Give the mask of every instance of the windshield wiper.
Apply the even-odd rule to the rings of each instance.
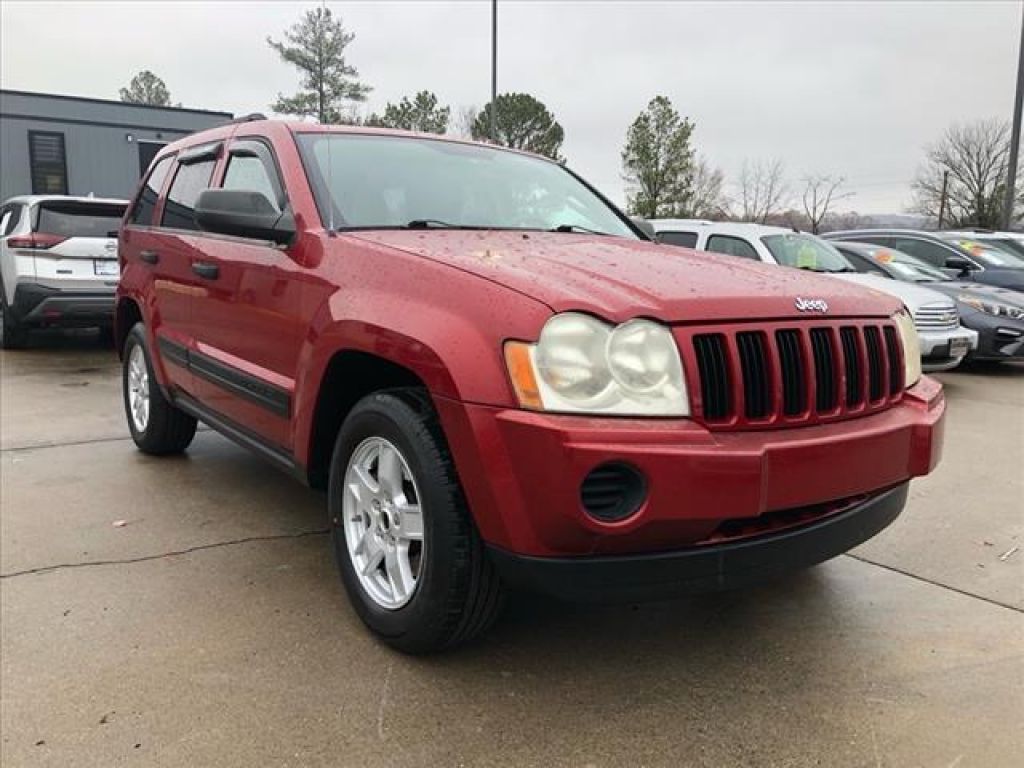
[[[462,224],[457,224],[435,219],[413,219],[405,224],[405,228],[410,229],[419,229],[442,228],[451,229],[474,230],[486,229],[486,227]]]
[[[598,235],[608,236],[610,233],[593,229],[577,224],[560,224],[548,230],[549,232],[570,233],[576,231],[581,231]]]

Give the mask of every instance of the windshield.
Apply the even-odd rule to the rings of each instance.
[[[333,203],[336,229],[362,228],[447,227],[572,231],[576,229],[637,239],[636,234],[611,207],[561,166],[545,160],[499,149],[437,140],[387,136],[304,133],[297,138],[325,220],[330,218],[326,208]]]
[[[902,252],[883,248],[871,250],[871,257],[876,261],[885,265],[902,279],[917,282],[940,282],[953,281],[948,275],[940,270],[913,256]]]
[[[784,234],[762,236],[761,240],[769,250],[776,261],[783,265],[822,272],[856,272],[847,259],[831,245],[814,236],[803,233],[788,233]]]
[[[951,239],[957,245],[986,267],[996,267],[1024,269],[1024,257],[1019,257],[1007,249],[1005,250],[997,246],[988,244],[982,241],[964,238]]]

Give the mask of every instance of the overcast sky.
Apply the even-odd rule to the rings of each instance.
[[[780,158],[795,189],[807,173],[843,174],[853,195],[841,207],[867,213],[898,213],[910,202],[909,183],[927,145],[952,122],[1011,115],[1022,8],[1020,2],[857,2],[752,3],[528,1],[499,0],[499,91],[531,92],[551,109],[566,131],[563,153],[571,166],[619,202],[623,200],[620,154],[627,126],[654,95],[664,94],[696,124],[695,147],[734,181],[745,158]],[[267,109],[276,94],[293,92],[299,75],[266,46],[267,35],[276,37],[313,3],[76,2],[63,4],[4,0],[0,7],[0,87],[114,99],[136,71],[150,69],[165,79],[173,98],[186,106],[242,113]],[[346,53],[373,91],[364,111],[380,110],[387,101],[428,88],[453,107],[486,104],[490,90],[490,1],[464,0],[457,2],[329,2],[329,6],[357,36]]]

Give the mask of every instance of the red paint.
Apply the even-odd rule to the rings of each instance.
[[[314,412],[326,368],[338,352],[356,350],[384,358],[413,372],[431,392],[479,530],[486,541],[515,552],[540,555],[659,550],[706,541],[726,518],[751,518],[769,511],[830,503],[877,491],[930,472],[940,458],[944,404],[940,386],[926,377],[911,389],[866,408],[753,423],[702,424],[691,338],[694,333],[797,327],[808,321],[831,328],[867,321],[882,326],[899,306],[896,299],[833,279],[627,239],[572,234],[469,231],[370,231],[331,235],[324,230],[299,158],[292,131],[360,129],[261,122],[228,126],[186,138],[161,150],[161,156],[215,140],[262,136],[273,146],[300,234],[287,249],[203,234],[124,225],[120,237],[122,272],[118,299],[136,301],[146,322],[160,383],[184,391],[294,457],[299,466],[309,465]],[[641,315],[674,324],[694,409],[693,419],[629,419],[554,415],[519,410],[500,353],[506,339],[535,340],[553,311],[586,310],[615,323]],[[586,517],[579,503],[579,482],[594,466],[612,459],[632,463],[648,478],[649,496],[636,515],[612,525]],[[155,340],[164,338],[288,393],[292,412],[283,417],[187,372],[162,357]],[[827,299],[831,314],[809,318],[794,308],[794,296]],[[190,271],[194,260],[218,264],[220,279],[205,281]],[[780,412],[780,371],[772,370],[774,412]],[[142,262],[138,254],[147,248],[161,253],[157,265]],[[213,171],[214,186],[224,175],[226,151]],[[158,221],[173,172],[168,175],[156,213]],[[808,398],[814,391],[812,373],[808,374]]]

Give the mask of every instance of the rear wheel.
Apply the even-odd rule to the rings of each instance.
[[[124,405],[131,435],[138,448],[145,453],[156,455],[176,454],[185,450],[193,439],[197,425],[196,419],[177,408],[165,398],[155,378],[146,342],[143,323],[137,323],[128,334],[124,347],[122,380]]]
[[[4,287],[0,283],[0,346],[4,349],[23,348],[27,342],[27,329],[19,323],[11,316],[7,302]]]
[[[425,653],[459,645],[483,633],[498,615],[502,602],[502,588],[470,517],[441,428],[428,397],[418,389],[384,391],[368,396],[355,405],[338,434],[330,469],[329,504],[333,548],[343,583],[355,609],[365,624],[391,646],[408,653]]]

